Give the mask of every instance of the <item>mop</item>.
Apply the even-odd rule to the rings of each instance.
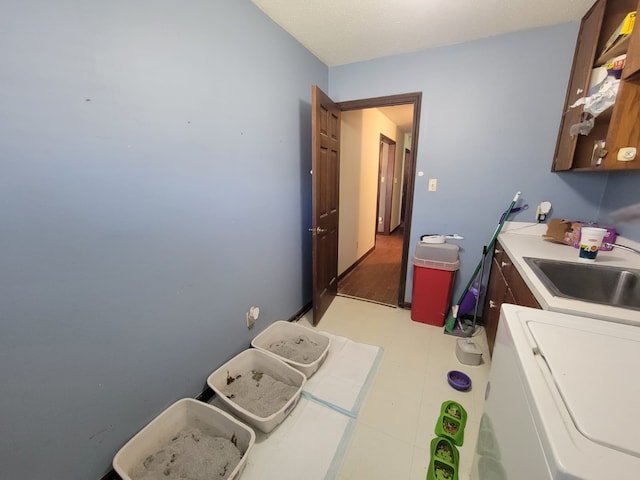
[[[465,337],[471,336],[475,330],[475,313],[474,318],[473,325],[465,325],[459,320],[459,316],[470,311],[469,307],[474,308],[477,315],[480,286],[482,282],[482,274],[478,278],[481,268],[484,271],[486,252],[491,251],[507,219],[511,213],[520,197],[521,192],[517,192],[509,206],[502,216],[490,241],[483,249],[483,254],[461,295],[457,303],[452,306],[450,315],[445,322],[445,333]]]
[[[487,246],[483,246],[483,251],[481,259],[481,264],[478,277],[473,279],[476,280],[470,285],[461,302],[457,307],[457,316],[455,320],[454,328],[450,331],[445,328],[445,333],[448,334],[461,337],[470,337],[475,333],[477,316],[480,297],[480,291],[482,279],[484,275],[485,263],[487,251]],[[460,318],[471,311],[473,309],[473,319],[470,323],[464,319]]]

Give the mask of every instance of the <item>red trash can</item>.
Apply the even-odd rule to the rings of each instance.
[[[444,252],[440,249],[434,248],[432,252],[421,246],[421,252],[415,252],[422,257],[428,257],[451,260],[454,249],[456,259],[452,261],[443,261],[424,258],[413,257],[414,272],[413,279],[413,287],[411,311],[411,320],[436,326],[443,326],[449,310],[451,296],[455,272],[460,268],[460,263],[457,259],[457,245],[446,245],[455,248]],[[443,247],[438,244],[429,247]]]

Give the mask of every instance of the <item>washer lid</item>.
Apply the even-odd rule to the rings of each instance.
[[[614,333],[594,332],[572,327],[528,321],[528,327],[536,342],[540,353],[547,363],[559,392],[578,431],[591,441],[624,453],[640,457],[640,376],[637,371],[640,366],[640,339],[636,336],[631,339],[618,336]]]

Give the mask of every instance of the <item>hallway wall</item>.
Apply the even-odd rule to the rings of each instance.
[[[340,275],[371,249],[375,243],[380,133],[384,134],[401,146],[404,137],[396,125],[376,108],[342,112],[341,134],[339,242],[338,251],[338,274]],[[398,152],[401,148],[396,147],[396,165],[401,161]],[[396,175],[399,191],[401,178],[396,167]],[[399,197],[393,200],[399,203]]]

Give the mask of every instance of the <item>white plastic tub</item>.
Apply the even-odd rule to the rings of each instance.
[[[438,262],[450,263],[458,261],[459,253],[459,246],[457,245],[444,243],[440,244],[421,243],[417,243],[414,258],[422,260],[428,260]]]
[[[208,435],[222,437],[230,440],[235,436],[236,445],[242,453],[241,460],[227,478],[231,480],[238,479],[245,467],[249,453],[255,441],[255,432],[250,428],[227,413],[211,405],[189,398],[184,398],[171,405],[135,435],[118,451],[113,460],[113,467],[123,480],[133,480],[131,476],[133,470],[147,458],[167,446],[178,433],[186,428],[198,428]]]
[[[330,341],[329,337],[310,329],[292,322],[284,321],[276,321],[252,340],[251,344],[253,347],[275,356],[303,373],[309,379],[320,367],[326,358],[330,347]],[[323,346],[323,350],[319,356],[307,362],[302,362],[287,358],[268,349],[275,342],[290,338],[294,338],[305,335],[313,341]]]
[[[207,383],[226,407],[233,413],[245,421],[263,432],[268,433],[284,420],[297,404],[306,380],[305,375],[274,356],[257,349],[247,349],[239,354],[217,369],[207,378]],[[227,375],[234,377],[252,370],[257,370],[272,377],[277,380],[296,387],[295,393],[277,412],[265,417],[261,417],[237,404],[234,400],[227,397],[224,392],[227,385]]]

